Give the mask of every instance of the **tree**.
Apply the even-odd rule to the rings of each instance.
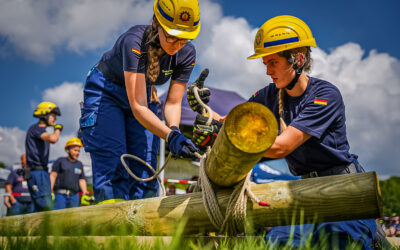
[[[6,165],[2,162],[0,162],[0,168],[6,168]]]
[[[400,177],[392,177],[384,181],[380,181],[380,185],[382,194],[383,210],[383,214],[387,216],[391,215],[393,213],[400,213]]]

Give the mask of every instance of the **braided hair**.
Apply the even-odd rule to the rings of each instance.
[[[159,38],[158,31],[159,24],[155,17],[153,16],[154,24],[149,26],[145,31],[146,37],[146,45],[148,58],[148,62],[146,74],[146,78],[150,80],[153,83],[156,81],[160,73],[160,69],[159,58],[164,52],[161,46]],[[157,95],[157,91],[153,84],[151,86],[151,95],[150,102],[155,101],[161,103]]]
[[[146,32],[147,36],[146,39],[146,43],[148,58],[148,64],[147,69],[146,76],[151,82],[155,82],[160,73],[159,56],[161,56],[164,52],[164,51],[161,47],[158,33],[158,29],[159,25],[155,18],[154,17],[155,23],[155,25],[151,25],[147,28]]]
[[[282,51],[283,52],[278,52],[278,55],[287,59],[289,63],[293,66],[293,65],[297,64],[297,59],[296,55],[300,53],[304,54],[305,56],[305,60],[303,66],[303,70],[308,73],[311,69],[311,67],[312,61],[310,53],[311,51],[310,47],[306,47],[294,48],[294,49]],[[287,128],[287,126],[284,120],[284,100],[286,96],[286,91],[284,88],[280,88],[278,93],[279,103],[278,102],[279,108],[279,113],[280,121],[279,121],[281,133]]]

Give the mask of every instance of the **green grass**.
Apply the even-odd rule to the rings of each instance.
[[[249,249],[253,250],[262,249],[296,249],[291,246],[291,239],[284,245],[277,246],[274,242],[265,242],[264,235],[260,235],[245,237],[218,237],[190,236],[184,236],[183,233],[186,222],[183,220],[176,229],[174,236],[166,238],[154,236],[148,237],[144,240],[138,236],[127,236],[124,230],[117,232],[111,232],[115,236],[90,237],[82,235],[91,235],[89,231],[82,232],[77,236],[71,237],[59,236],[61,231],[53,228],[47,228],[45,221],[42,226],[41,236],[32,237],[14,236],[6,236],[0,239],[0,249],[4,249],[11,250],[15,249],[22,250],[38,249],[43,250],[52,250],[65,249],[78,250],[83,249],[87,250],[94,249],[136,249],[140,250],[159,249],[173,250],[188,249],[202,249],[240,250]],[[305,249],[338,249],[334,242],[332,247],[327,247],[332,245],[327,238],[322,237],[318,245],[311,245],[311,235],[305,236]],[[350,243],[346,249],[361,249],[360,245]]]

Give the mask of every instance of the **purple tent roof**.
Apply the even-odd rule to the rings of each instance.
[[[231,91],[227,91],[208,87],[210,89],[211,93],[210,101],[208,105],[216,112],[221,115],[227,115],[231,109],[239,104],[246,102],[246,100],[240,96],[235,92]],[[182,102],[181,125],[186,125],[193,126],[194,121],[196,116],[196,112],[192,111],[187,101],[186,94],[186,90]],[[164,108],[164,104],[167,96],[167,91],[159,98],[162,103],[160,107],[159,113],[163,119],[164,116],[163,112]]]

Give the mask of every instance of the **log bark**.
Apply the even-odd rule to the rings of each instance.
[[[193,234],[203,232],[213,232],[218,231],[211,223],[204,208],[201,193],[193,193],[159,198],[154,198],[68,209],[8,217],[0,219],[0,235],[126,235],[135,234],[144,235],[173,235],[177,226],[180,222],[187,221],[183,234]],[[362,219],[380,217],[382,213],[381,198],[377,177],[375,172],[323,177],[292,181],[253,185],[252,190],[261,200],[268,201],[271,205],[267,207],[262,207],[248,200],[248,220],[256,228],[271,226],[318,222]],[[220,208],[225,211],[232,189],[225,188],[216,192]]]
[[[278,132],[278,128],[275,116],[269,109],[259,103],[247,102],[237,106],[230,111],[225,122],[221,129],[209,155],[206,164],[206,174],[213,183],[219,186],[228,187],[240,182],[262,158],[266,150],[269,149],[274,142]]]

